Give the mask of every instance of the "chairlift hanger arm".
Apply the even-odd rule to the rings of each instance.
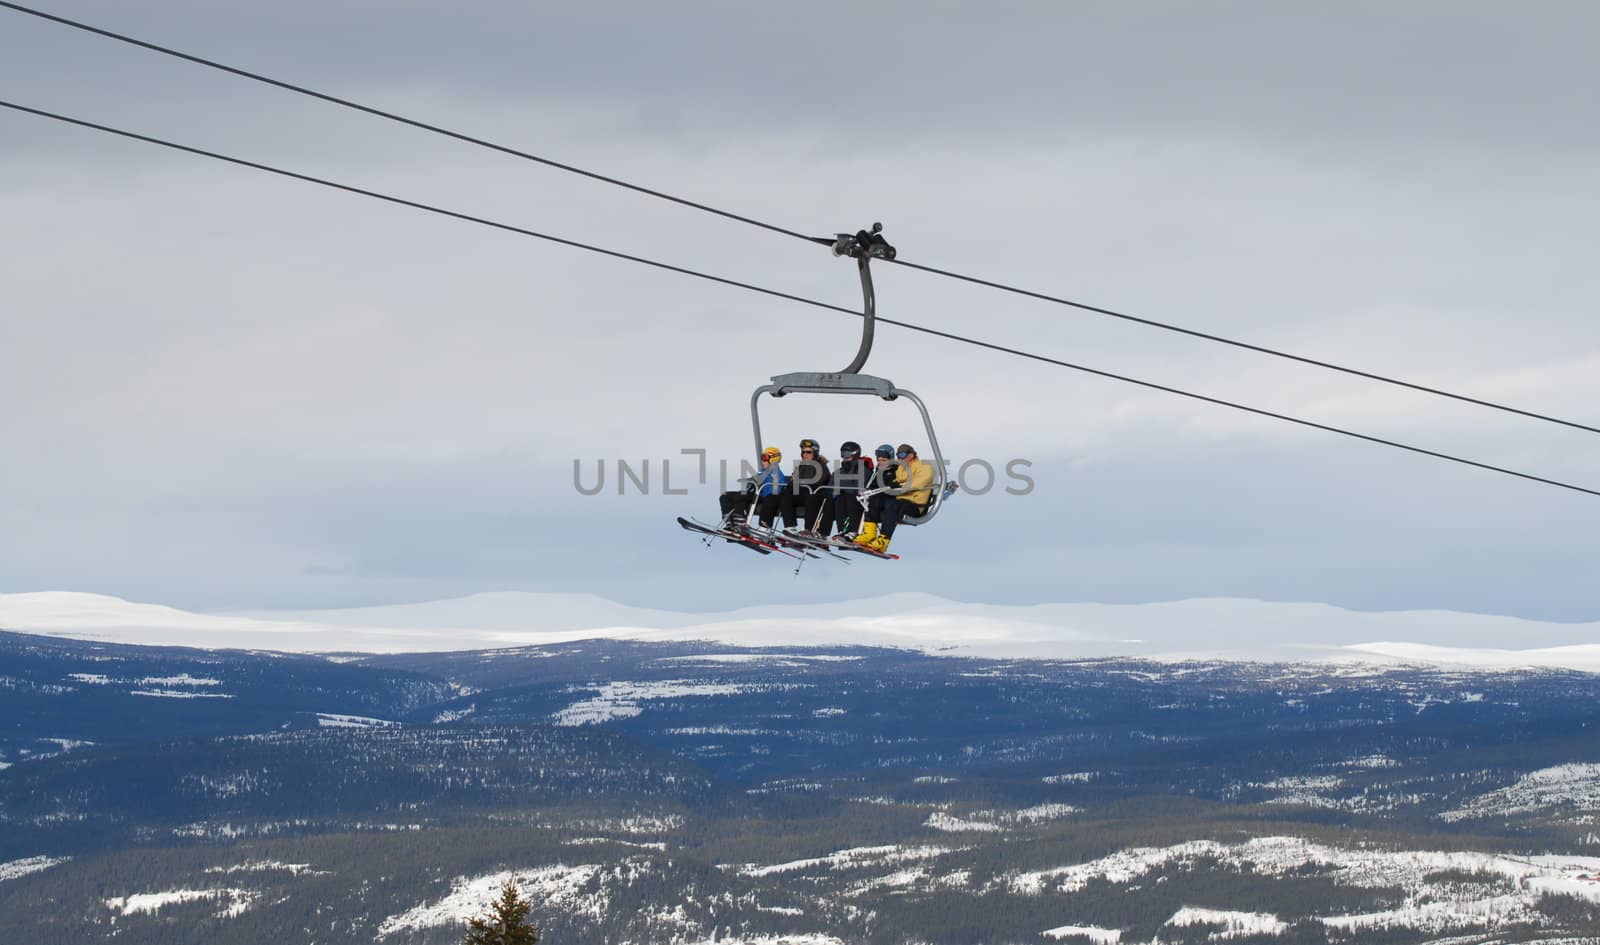
[[[875,295],[870,268],[871,258],[894,260],[897,251],[881,236],[882,222],[875,222],[869,230],[861,230],[854,234],[839,233],[832,237],[811,237],[812,242],[831,246],[834,256],[850,256],[857,260],[863,295],[863,327],[862,338],[855,357],[840,374],[850,375],[859,374],[871,352],[875,329]]]

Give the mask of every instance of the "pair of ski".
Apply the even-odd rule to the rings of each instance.
[[[796,556],[778,546],[761,540],[743,530],[737,531],[707,524],[700,521],[679,516],[676,521],[683,529],[706,536],[705,541],[708,546],[712,538],[721,538],[731,543],[768,555],[777,552],[793,557]]]
[[[732,528],[715,526],[681,516],[676,519],[681,528],[706,536],[708,543],[711,538],[720,538],[766,555],[777,553],[800,559],[820,557],[822,553],[849,564],[849,558],[839,552],[851,551],[889,560],[898,560],[898,555],[881,552],[847,541],[813,536],[787,530],[780,531],[739,524]]]
[[[848,559],[841,555],[826,541],[797,533],[748,525],[714,526],[696,520],[679,517],[678,522],[683,528],[706,536],[707,540],[718,537],[765,554],[778,553],[801,561],[818,558],[825,554],[848,563]]]
[[[841,538],[828,538],[796,532],[785,529],[782,534],[793,540],[810,544],[811,546],[827,550],[833,557],[848,560],[835,552],[842,550],[865,554],[887,560],[898,560],[898,555],[881,551]]]

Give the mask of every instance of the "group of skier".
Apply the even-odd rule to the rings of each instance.
[[[838,467],[833,469],[814,438],[799,441],[800,456],[789,475],[781,469],[782,452],[774,446],[762,450],[759,471],[739,490],[723,493],[720,500],[724,528],[737,531],[747,525],[753,511],[761,526],[770,530],[779,516],[787,529],[806,538],[824,540],[834,534],[881,554],[886,553],[895,530],[905,516],[923,514],[931,500],[935,477],[932,465],[920,459],[911,444],[879,445],[872,457],[862,456],[860,444],[848,440],[840,446]]]

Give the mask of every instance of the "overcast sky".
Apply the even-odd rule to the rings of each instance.
[[[918,589],[969,601],[1149,601],[1213,595],[1320,601],[1358,608],[1449,608],[1564,620],[1600,619],[1600,500],[885,327],[868,367],[925,398],[950,457],[1032,461],[1033,495],[958,496],[933,525],[896,536],[904,561],[811,562],[797,578],[782,562],[695,543],[672,518],[715,513],[715,484],[660,496],[660,462],[702,448],[736,462],[749,451],[748,394],[771,374],[841,368],[856,349],[854,319],[9,112],[0,119],[0,591],[78,589],[196,608],[306,607],[408,601],[505,588],[593,592],[638,605],[699,610]],[[819,235],[880,220],[904,257],[1600,425],[1600,120],[1600,11],[1591,4],[1343,4],[1314,13],[1278,3],[914,4],[770,8],[751,4],[270,3],[55,1],[48,9]],[[1,10],[0,97],[851,306],[860,302],[852,265],[815,247]],[[877,267],[883,314],[1600,489],[1600,437],[1392,389],[893,267]],[[771,407],[768,437],[793,457],[798,438],[923,441],[909,405],[815,405],[792,397]],[[616,497],[615,460],[651,460],[657,495]],[[607,495],[584,497],[572,488],[573,460],[610,466]]]

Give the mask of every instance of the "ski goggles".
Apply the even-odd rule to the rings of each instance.
[[[911,451],[905,450],[898,450],[895,456],[899,459],[905,459],[912,455]]]

